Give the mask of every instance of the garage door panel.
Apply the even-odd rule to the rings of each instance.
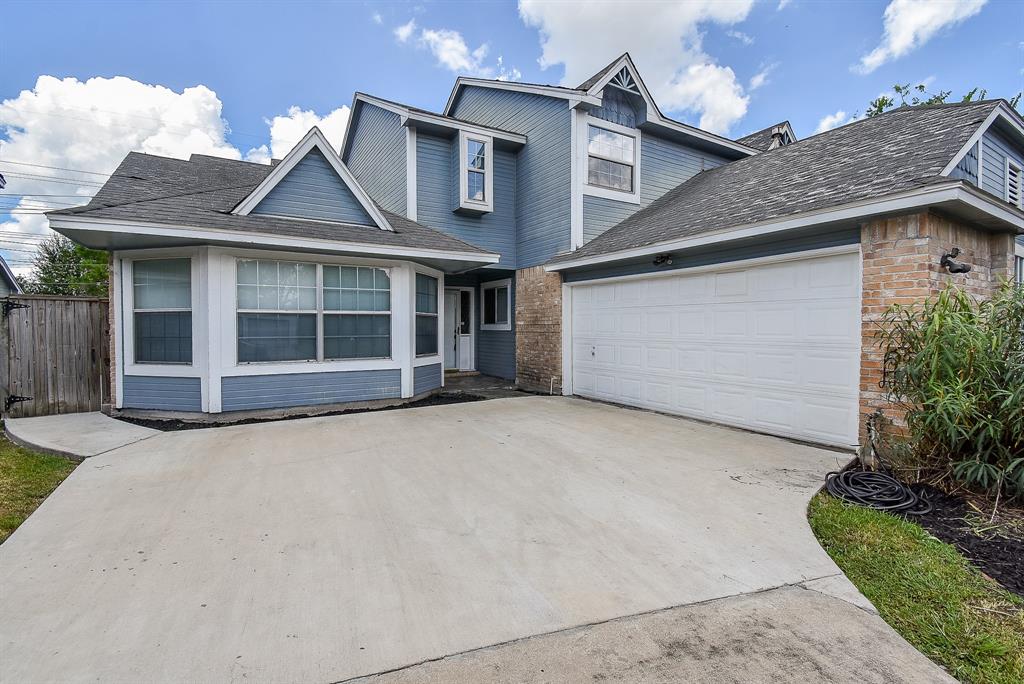
[[[860,345],[859,262],[856,253],[723,272],[660,277],[573,287],[573,384],[575,393],[809,440],[848,445],[856,441]]]

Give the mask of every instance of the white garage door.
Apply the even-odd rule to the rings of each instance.
[[[822,443],[849,446],[857,442],[860,339],[860,273],[858,253],[847,253],[744,267],[733,266],[716,270],[578,285],[571,288],[572,392],[578,395],[659,410]]]

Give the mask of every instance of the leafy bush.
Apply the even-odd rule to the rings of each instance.
[[[910,464],[928,477],[940,480],[949,478],[973,487],[1024,498],[1024,288],[1006,283],[992,299],[979,301],[953,285],[923,304],[914,306],[893,305],[884,317],[882,332],[884,355],[883,384],[891,400],[906,412]]]

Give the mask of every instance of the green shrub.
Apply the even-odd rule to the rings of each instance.
[[[1006,283],[992,299],[978,300],[953,285],[919,306],[893,305],[885,315],[881,335],[884,357],[883,384],[891,400],[907,413],[909,465],[935,480],[952,479],[973,487],[1024,498],[1024,288]]]

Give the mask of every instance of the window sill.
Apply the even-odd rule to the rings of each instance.
[[[621,191],[594,185],[584,184],[582,191],[584,195],[604,198],[631,204],[640,205],[640,200],[638,191],[630,192]]]
[[[460,205],[453,210],[454,213],[473,216],[478,216],[493,212],[493,207],[485,204],[469,203],[468,202]]]
[[[506,332],[511,331],[512,328],[510,323],[500,323],[496,324],[480,324],[480,331],[504,331]]]

